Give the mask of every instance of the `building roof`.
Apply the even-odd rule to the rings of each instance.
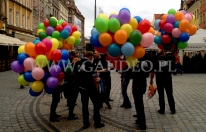
[[[163,14],[154,14],[154,16],[155,20],[160,19]]]

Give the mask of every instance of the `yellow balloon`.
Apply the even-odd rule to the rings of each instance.
[[[74,39],[77,40],[80,38],[81,34],[79,31],[76,31],[72,33],[72,36],[76,38]]]
[[[40,92],[44,89],[44,85],[42,81],[36,81],[32,83],[31,86],[32,91],[36,92]]]
[[[99,14],[97,18],[103,18],[107,21],[109,21],[109,17],[105,14]]]
[[[192,22],[191,20],[190,24],[193,24],[195,20],[195,17],[192,13],[193,18],[192,16]]]
[[[42,29],[38,29],[37,32],[38,37],[41,32],[46,32],[46,31]]]
[[[22,74],[23,75],[19,75],[17,80],[19,84],[25,86],[29,85],[29,81],[28,83],[24,78],[24,75]]]
[[[68,44],[72,44],[72,46],[75,42],[75,37],[73,36],[71,36],[67,38],[67,42]]]
[[[63,47],[63,45],[62,41],[59,41],[59,48],[58,46],[59,49]]]
[[[112,12],[110,15],[110,16],[113,15],[118,15],[118,12]]]
[[[131,68],[135,66],[136,66],[136,65],[138,61],[138,59],[133,57],[134,56],[128,56],[130,57],[126,57],[126,61],[128,66]]]
[[[22,53],[26,53],[25,50],[25,46],[23,45],[21,46],[19,46],[18,50],[18,54]]]
[[[138,26],[138,22],[135,18],[131,18],[129,23],[134,31],[135,30],[136,30]]]
[[[54,50],[58,49],[59,45],[59,41],[55,38],[53,38],[51,39],[52,45],[52,50]]]
[[[129,24],[123,24],[120,29],[120,30],[124,30],[127,34],[127,38],[129,38],[130,34],[133,30],[131,25]]]
[[[35,62],[37,66],[43,68],[47,66],[48,61],[46,56],[44,55],[39,55],[35,58],[37,59],[35,61],[37,62]]]

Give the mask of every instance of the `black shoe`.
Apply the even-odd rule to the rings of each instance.
[[[133,115],[133,117],[137,117],[137,115]]]
[[[50,121],[53,122],[59,122],[59,120],[55,118],[50,118]]]
[[[21,85],[20,88],[21,89],[23,89],[25,87]]]
[[[94,126],[97,128],[101,128],[106,126],[102,123],[100,122],[98,123],[94,123]]]
[[[78,119],[78,117],[74,116],[70,116],[66,119],[70,120],[74,120]]]
[[[171,114],[176,114],[176,111],[172,111]]]
[[[57,114],[56,113],[55,118],[60,118],[62,116]]]
[[[137,130],[146,131],[146,127],[141,127],[140,125],[137,129]]]
[[[160,110],[158,110],[158,113],[161,114],[165,114],[165,112]]]
[[[113,101],[113,100],[109,98],[109,101]]]
[[[121,108],[125,107],[123,104],[119,107],[123,107]]]
[[[83,128],[85,129],[89,128],[90,124],[89,123],[85,123],[87,124],[84,124]]]

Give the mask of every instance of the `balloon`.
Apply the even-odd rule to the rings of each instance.
[[[177,21],[181,21],[184,15],[184,13],[180,11],[177,11],[175,15],[175,20]]]
[[[189,21],[184,19],[185,20],[181,20],[179,24],[179,29],[182,31],[186,31],[187,28],[188,30],[189,25]]]
[[[44,22],[44,26],[47,27],[49,26],[49,20],[45,20]]]
[[[172,16],[171,14],[167,16],[166,22],[169,23],[173,24],[175,22],[175,18],[173,14]]]
[[[46,31],[42,29],[38,29],[37,32],[38,37],[41,32],[45,32]]]
[[[118,20],[118,15],[114,14],[110,16],[109,19],[113,18],[117,18]]]
[[[107,21],[109,21],[109,17],[105,14],[99,14],[97,18],[102,18],[106,20]]]
[[[162,42],[165,44],[169,44],[171,41],[171,37],[168,35],[163,35],[162,38]]]
[[[60,59],[68,60],[69,58],[69,52],[66,50],[61,50],[62,58]]]
[[[37,45],[36,44],[42,41],[39,40],[35,40],[34,39],[33,44]]]
[[[112,42],[112,38],[110,34],[108,33],[101,33],[99,36],[99,41],[102,46],[109,46]]]
[[[20,64],[23,65],[25,59],[29,57],[28,55],[24,53],[21,53],[17,55],[17,59]]]
[[[26,46],[23,45],[19,46],[18,50],[18,54],[23,53],[25,53],[25,47]]]
[[[58,24],[61,25],[63,25],[61,24],[65,21],[61,19],[59,21],[58,19]]]
[[[159,22],[159,27],[162,29],[164,29],[164,25],[166,24],[166,21],[162,20]]]
[[[111,57],[116,57],[120,56],[121,52],[121,51],[120,47],[116,44],[112,44],[108,47],[108,51],[109,55],[113,56]]]
[[[38,25],[38,29],[41,29],[46,30],[46,29],[44,25],[44,23],[39,23]]]
[[[50,77],[48,78],[46,83],[49,88],[56,88],[58,85],[58,79],[55,77]]]
[[[74,40],[78,40],[79,39],[81,35],[79,31],[76,31],[72,33],[72,36],[76,39]]]
[[[51,52],[51,60],[56,61],[54,62],[59,62],[57,61],[61,60],[62,56],[61,52],[59,50],[55,50]]]
[[[61,70],[61,67],[58,65],[52,65],[49,71],[50,71],[50,74],[55,77],[56,77],[60,74]]]
[[[91,36],[95,34],[99,34],[98,35],[101,33],[97,31],[95,27],[91,30]]]
[[[145,49],[141,46],[135,46],[134,52],[132,56],[135,58],[139,58],[138,59],[143,57],[145,54]]]
[[[176,10],[175,9],[171,9],[168,11],[168,15],[169,14],[175,15],[176,14]]]
[[[32,83],[31,86],[32,91],[36,92],[40,92],[44,89],[44,85],[42,81],[36,81]]]
[[[161,21],[162,20],[166,21],[168,14],[165,14],[161,17]]]
[[[48,94],[52,94],[57,90],[54,88],[50,88],[46,87],[45,90],[46,93]]]
[[[139,24],[142,20],[142,18],[138,16],[133,17],[138,21]]]
[[[64,28],[60,25],[57,25],[55,28],[56,31],[61,32],[63,29]]]
[[[164,44],[160,44],[159,46],[158,44],[158,48],[162,50],[164,50]]]
[[[72,25],[71,29],[72,27],[72,32],[74,32],[78,30],[77,27],[78,26]]]
[[[68,25],[67,24],[64,28],[65,31],[66,29],[69,33],[70,35],[72,32],[72,27]]]
[[[154,43],[158,45],[161,44],[162,44],[162,37],[160,36],[155,36],[154,41]]]
[[[73,49],[74,45],[69,44],[65,43],[64,43],[61,49],[63,49],[68,50]]]
[[[63,81],[65,76],[63,72],[61,72],[57,77],[57,78],[59,82]]]
[[[198,28],[194,25],[190,25],[192,26],[189,26],[188,31],[189,29],[189,34],[192,35],[194,35],[196,33],[197,29]]]
[[[132,43],[128,42],[127,42],[124,44],[123,45],[121,48],[121,51],[124,56],[131,56],[134,52],[134,47]]]
[[[102,46],[99,41],[99,35],[97,34],[95,34],[91,36],[90,39],[90,43],[95,47],[102,47]]]
[[[52,39],[52,37],[50,36],[48,36],[45,38]]]
[[[130,22],[129,23],[134,31],[135,30],[136,30],[138,26],[138,21],[134,18],[130,18]]]
[[[120,58],[120,56],[114,57],[112,56],[108,53],[106,57],[106,60],[112,63],[116,60],[119,60]],[[121,49],[119,47],[120,55],[121,53]],[[111,43],[111,45],[112,45],[112,44]],[[117,44],[117,46],[118,46],[118,45]],[[108,51],[109,51],[109,50],[108,49]]]
[[[158,32],[154,35],[158,36],[161,36],[161,32]]]
[[[61,24],[64,29],[65,27],[70,25],[69,24],[67,21],[65,21]],[[71,31],[72,31],[72,30],[71,29]]]
[[[40,34],[39,32],[39,38],[42,40],[47,37],[47,34],[45,32],[41,32]]]
[[[75,46],[79,45],[81,41],[80,38],[76,40],[74,44]]]
[[[164,31],[165,30],[161,31],[161,36],[165,35],[167,33]]]
[[[65,71],[66,67],[68,67],[69,66],[67,62],[67,61],[62,59],[61,61],[60,59],[59,65],[61,69],[61,71]]]
[[[46,33],[51,36],[54,30],[54,28],[50,26],[49,25],[46,29]]]
[[[50,26],[54,28],[56,27],[57,23],[57,22],[54,18],[50,18],[49,21]]]
[[[193,24],[195,20],[195,17],[192,13],[192,20],[190,24]]]
[[[127,34],[127,38],[129,38],[130,34],[133,30],[130,24],[123,24],[120,29],[120,30],[124,30]]]
[[[155,19],[154,26],[158,31],[160,29],[159,25],[160,19],[157,19],[156,21]]]
[[[108,51],[108,47],[101,46],[103,47],[94,47],[96,48],[94,49],[100,53],[107,53]]]
[[[172,33],[173,37],[178,38],[179,38],[179,37],[181,33],[182,32],[178,29],[180,28],[174,28],[172,31]]]
[[[64,29],[65,30],[62,30],[60,34],[61,38],[65,39],[68,38],[69,34],[69,32],[68,31]]]
[[[32,58],[26,58],[24,61],[24,66],[27,70],[31,70],[35,68],[36,64],[35,65],[35,60]]]
[[[126,10],[130,13],[130,10],[127,8],[123,8],[119,11]]]
[[[108,22],[103,18],[97,18],[95,21],[95,27],[99,33],[100,32],[103,33],[103,32],[107,32],[108,28]]]
[[[172,31],[174,28],[172,24],[170,23],[166,23],[164,26],[164,30],[168,33],[172,33]]]
[[[148,32],[151,26],[150,22],[147,20],[143,20],[139,23],[138,28],[138,30],[143,34]]]
[[[181,10],[181,13],[182,11],[185,16],[186,12],[185,10]]]
[[[58,48],[59,46],[59,41],[57,39],[53,38],[51,40],[52,44],[52,48],[50,49],[54,50]]]
[[[51,76],[49,72],[45,72],[44,76],[42,80],[44,82],[46,82],[49,77]]]
[[[149,33],[146,33],[142,35],[142,39],[140,43],[140,45],[144,47],[148,47],[153,44],[154,38],[153,34]]]
[[[138,59],[133,57],[134,56],[130,56],[126,57],[126,59],[128,67],[132,68],[132,67],[136,66],[136,65],[138,61]]]
[[[36,58],[36,62],[35,62],[38,67],[45,68],[43,67],[47,66],[47,61],[48,63],[47,57],[44,55],[38,55]]]
[[[19,75],[17,81],[18,79],[18,83],[21,85],[25,86],[29,85],[29,81],[28,83],[24,78],[24,75],[22,74],[23,75]]]
[[[118,15],[118,12],[112,12],[110,15],[110,16],[113,15]]]
[[[153,27],[150,27],[149,31],[147,32],[153,33],[151,34],[155,35],[155,31]]]
[[[192,20],[192,16],[189,14],[185,14],[182,19],[183,20],[188,20],[189,24]]]
[[[14,72],[19,73],[23,73],[24,72],[24,68],[23,65],[22,65],[17,61],[13,61],[11,64],[11,68]]]
[[[139,45],[139,43],[140,43],[142,39],[142,35],[141,32],[137,31],[139,30],[133,30],[135,31],[131,32],[129,39],[130,42],[135,46]]]
[[[37,96],[41,95],[42,91],[40,92],[35,92],[30,88],[29,92],[31,96],[37,97]]]
[[[131,16],[129,11],[127,10],[120,10],[118,16],[119,22],[120,20],[121,25],[128,23],[129,23]]]
[[[188,33],[182,33],[179,37],[180,41],[183,42],[187,42],[188,41],[190,37]]]
[[[181,22],[177,21],[173,24],[174,28],[179,28],[179,23]]]
[[[59,32],[57,31],[53,31],[52,36],[52,37],[58,39],[56,40],[60,40],[60,36],[61,37]]]
[[[188,44],[188,42],[179,42],[177,46],[179,49],[183,49],[187,48]]]
[[[127,33],[123,30],[119,30],[115,33],[114,37],[115,41],[119,44],[124,44],[127,40]]]
[[[47,53],[47,48],[45,44],[41,42],[40,42],[36,45],[35,46],[35,52],[38,54],[43,54],[43,55]]]
[[[179,39],[172,37],[172,42],[176,44],[178,44],[179,40]]]
[[[121,71],[125,68],[126,64],[126,61],[121,59],[117,60],[115,60],[112,62],[114,67],[115,67],[116,70]]]
[[[120,29],[120,23],[118,19],[116,18],[111,18],[108,23],[108,27],[109,31],[112,31],[110,32],[114,33],[118,30]]]
[[[42,68],[36,67],[32,70],[32,77],[36,80],[41,80],[44,76],[44,70]]]
[[[44,43],[47,49],[47,53],[48,52],[50,51],[52,47],[52,43],[50,39],[46,38],[42,40],[42,43]]]

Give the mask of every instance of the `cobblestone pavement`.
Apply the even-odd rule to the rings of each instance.
[[[66,100],[62,99],[58,107],[57,112],[62,115],[59,123],[49,123],[49,114],[51,99],[51,95],[43,94],[36,98],[29,96],[29,87],[26,87],[20,90],[17,81],[18,74],[16,74],[11,71],[0,73],[0,132],[10,132],[14,131],[19,132],[23,131],[26,132],[34,131],[55,132],[61,131],[62,132],[76,132],[80,131],[91,132],[108,132],[112,131],[117,132],[129,131],[131,132],[136,131],[134,126],[131,124],[136,120],[133,116],[135,113],[134,103],[131,92],[131,83],[129,84],[128,93],[132,103],[132,109],[126,109],[120,108],[122,100],[120,85],[120,79],[117,73],[112,73],[112,85],[111,98],[115,101],[111,102],[112,108],[111,110],[107,109],[105,104],[101,111],[102,121],[106,124],[106,128],[96,129],[92,126],[85,130],[82,129],[82,118],[80,97],[78,98],[77,105],[75,109],[75,113],[80,119],[73,121],[69,121],[66,119],[68,115],[68,110],[66,106]],[[187,132],[189,131],[206,132],[206,80],[206,74],[186,74],[182,76],[180,75],[173,77],[174,95],[176,104],[177,114],[171,116],[168,104],[166,100],[166,111],[165,115],[160,115],[156,112],[159,108],[158,101],[158,93],[150,100],[144,99],[145,109],[148,131],[151,132],[168,132],[172,131],[176,132],[183,131]],[[90,119],[92,123],[92,103],[90,103]]]

